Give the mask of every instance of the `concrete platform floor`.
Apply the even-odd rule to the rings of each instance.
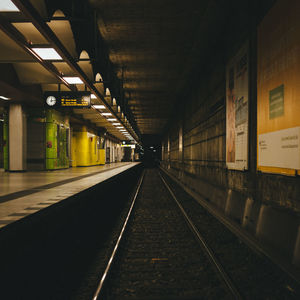
[[[127,163],[116,163],[100,166],[70,168],[68,169],[53,171],[16,173],[4,172],[0,172],[0,229],[11,223],[67,198],[126,170],[138,164],[137,162]]]

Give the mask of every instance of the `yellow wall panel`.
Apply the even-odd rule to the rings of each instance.
[[[258,135],[275,132],[300,126],[300,28],[300,1],[296,0],[279,0],[269,12],[258,27],[258,42],[257,105],[257,127]],[[274,117],[271,112],[271,96],[270,92],[283,85],[284,90],[283,103],[283,112],[281,115]],[[280,173],[290,175],[294,175],[296,171],[291,169],[261,166],[258,165],[258,169],[265,172]]]
[[[99,149],[99,156],[100,158],[99,163],[102,165],[106,164],[105,163],[106,158],[105,155],[105,149]]]
[[[77,154],[77,144],[76,133],[73,133],[72,137],[71,138],[71,165],[72,167],[76,167],[77,165],[77,160],[76,162]]]
[[[72,141],[72,166],[89,166],[96,165],[105,164],[105,149],[98,149],[97,141],[98,137],[93,133],[88,131],[86,127],[83,125],[81,129],[73,132]]]

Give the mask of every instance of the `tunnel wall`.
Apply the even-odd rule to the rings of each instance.
[[[222,48],[211,56],[206,65],[190,79],[194,84],[187,89],[173,122],[163,140],[162,145],[163,152],[161,166],[190,190],[196,193],[253,234],[257,238],[269,245],[288,257],[290,261],[299,261],[300,254],[297,246],[300,234],[298,233],[300,209],[300,179],[296,169],[288,174],[281,172],[264,172],[257,167],[257,141],[258,137],[257,130],[257,52],[258,46],[257,31],[263,19],[245,27],[243,33],[238,35],[228,31]],[[246,170],[231,170],[226,163],[226,68],[229,62],[243,46],[247,42],[249,46],[249,81],[248,166]],[[280,0],[270,9],[265,18],[277,13],[283,7],[287,9],[287,4]],[[288,10],[299,9],[298,1],[293,1],[293,5],[289,6]],[[281,19],[277,22],[285,23]]]

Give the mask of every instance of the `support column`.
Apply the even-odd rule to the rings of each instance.
[[[26,171],[26,155],[27,149],[26,140],[27,142],[26,135],[27,132],[26,127],[26,117],[20,104],[11,104],[9,108],[9,171]]]

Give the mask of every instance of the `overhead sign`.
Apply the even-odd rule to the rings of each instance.
[[[136,146],[132,144],[121,144],[121,147],[129,147],[133,149],[135,149]]]
[[[44,94],[46,106],[55,108],[62,107],[74,107],[78,108],[83,107],[90,107],[91,105],[91,93],[89,92],[47,92]]]

